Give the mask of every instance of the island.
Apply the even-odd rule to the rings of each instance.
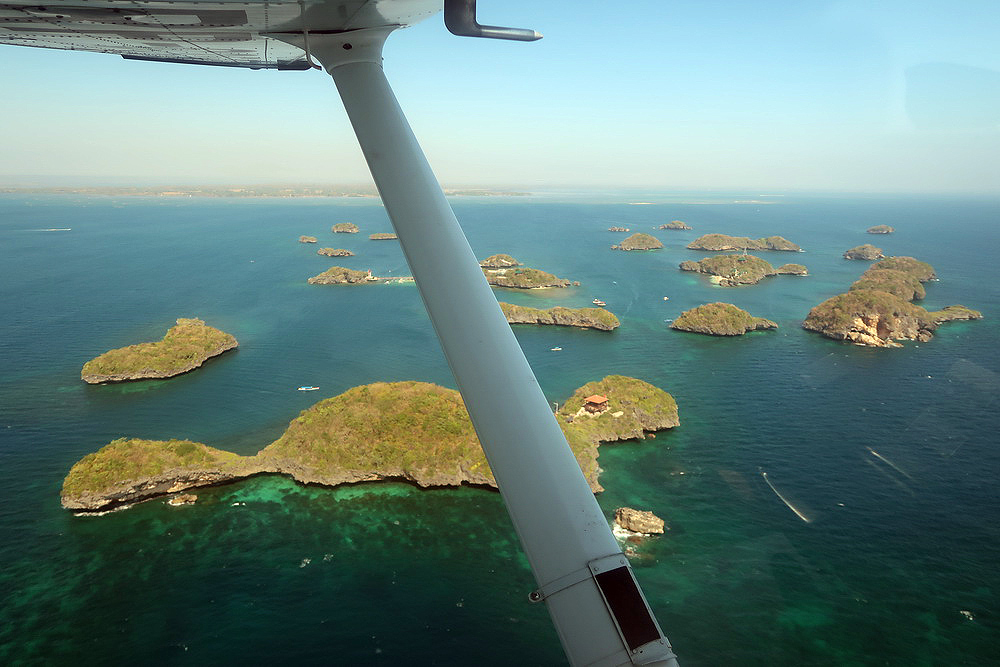
[[[664,230],[692,230],[693,228],[685,223],[679,220],[673,220],[671,222],[659,225],[659,229]]]
[[[616,509],[614,519],[614,524],[628,533],[642,535],[664,534],[665,522],[650,511],[637,510],[629,507],[621,507]]]
[[[484,268],[498,269],[514,267],[522,265],[514,258],[507,254],[494,254],[481,261],[480,266]]]
[[[612,246],[612,249],[627,251],[646,250],[652,250],[659,249],[664,247],[661,241],[651,235],[643,233],[635,233],[618,244]]]
[[[369,240],[394,240],[398,238],[395,233],[374,233],[369,236]]]
[[[488,283],[493,286],[520,289],[561,288],[570,286],[570,280],[559,278],[550,273],[529,267],[513,266],[515,267],[493,269],[489,268],[482,269]]]
[[[607,231],[612,232],[627,232],[631,230],[628,228],[623,227],[619,226],[610,226]]]
[[[882,249],[870,244],[864,244],[852,248],[844,252],[843,257],[850,260],[876,260],[885,258]]]
[[[186,373],[199,367],[207,360],[237,347],[238,343],[232,335],[206,325],[204,321],[196,318],[178,318],[175,326],[169,329],[161,341],[142,343],[111,350],[85,363],[81,372],[81,379],[90,384],[95,384],[150,379],[163,379]]]
[[[778,326],[775,322],[762,318],[758,318],[732,304],[716,302],[699,306],[695,308],[685,311],[671,324],[671,328],[679,330],[702,334],[720,336],[735,336],[742,335],[750,331],[769,329],[774,329]]]
[[[337,223],[330,228],[333,233],[358,233],[359,231],[358,226],[352,223]]]
[[[775,273],[781,275],[786,275],[809,276],[807,266],[795,263],[788,263],[780,266],[775,269]]]
[[[299,237],[299,243],[317,243],[318,241],[316,237],[303,235]]]
[[[830,298],[812,309],[801,326],[808,330],[815,331],[833,339],[846,341],[859,345],[877,347],[900,347],[899,340],[929,341],[939,324],[955,320],[982,319],[982,313],[959,305],[950,306],[938,311],[929,311],[909,301],[916,298],[923,298],[925,291],[921,283],[936,279],[936,273],[931,265],[911,257],[892,257],[875,262],[847,292]]]
[[[894,228],[888,225],[881,224],[871,227],[867,229],[867,233],[872,234],[890,234],[895,232]]]
[[[468,485],[497,487],[458,391],[427,383],[410,381],[364,385],[321,401],[299,414],[278,439],[251,456],[242,456],[188,440],[145,440],[121,437],[77,462],[68,472],[61,490],[62,507],[92,513],[201,487],[226,483],[261,474],[288,475],[300,483],[330,486],[382,480],[402,480],[424,487]],[[679,426],[677,403],[670,394],[639,379],[613,375],[579,388],[557,412],[557,419],[593,492],[603,491],[599,483],[598,446],[603,442],[644,438],[647,433]]]
[[[324,247],[317,250],[317,254],[332,257],[344,257],[353,256],[356,254],[346,249]]]
[[[308,284],[315,285],[352,284],[367,282],[371,282],[372,278],[370,271],[359,271],[337,266],[334,266],[319,274],[308,279]]]
[[[727,287],[756,284],[765,277],[777,275],[777,272],[769,262],[753,255],[719,255],[697,261],[683,261],[679,265],[680,270],[702,273],[712,276],[712,281],[720,286]]]
[[[500,302],[499,304],[508,322],[512,324],[535,324],[569,326],[610,331],[621,325],[618,318],[612,313],[602,308],[582,308],[572,309],[558,306],[550,309],[539,309]]]
[[[772,236],[754,240],[747,237],[739,237],[713,233],[704,235],[687,245],[687,249],[717,251],[748,250],[765,250],[802,252],[802,248],[780,236]]]

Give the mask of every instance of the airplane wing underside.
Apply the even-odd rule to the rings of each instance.
[[[0,1],[0,44],[111,53],[130,59],[267,69],[308,69],[311,65],[303,50],[284,41],[285,36],[300,39],[303,32],[326,34],[378,27],[410,25],[441,11],[441,0],[307,0],[289,1],[241,0],[234,2],[151,0],[54,0],[43,3]]]

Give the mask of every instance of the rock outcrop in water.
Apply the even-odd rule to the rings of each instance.
[[[884,255],[882,249],[869,244],[864,244],[852,248],[844,252],[843,258],[853,260],[864,260],[868,261],[872,260],[883,259]]]
[[[831,338],[874,347],[900,347],[899,340],[927,341],[931,339],[936,328],[944,322],[961,319],[979,319],[983,316],[977,311],[959,305],[947,307],[939,311],[929,311],[910,302],[910,299],[924,297],[924,288],[920,283],[937,278],[932,266],[911,257],[893,257],[876,262],[851,287],[850,291],[830,298],[812,309],[802,326]]]
[[[369,240],[395,240],[399,237],[394,233],[386,233],[374,233],[369,236]]]
[[[333,233],[359,233],[359,227],[353,223],[337,223],[330,228]]]
[[[117,440],[76,463],[65,478],[61,495],[63,508],[78,510],[97,511],[199,487],[215,485],[265,473],[287,475],[301,483],[331,485],[393,479],[406,480],[423,487],[470,485],[497,486],[458,392],[427,383],[401,382],[364,385],[317,403],[294,419],[281,437],[253,456],[242,456],[189,441]],[[679,425],[676,402],[669,394],[640,380],[619,376],[610,376],[579,388],[556,416],[593,491],[599,491],[598,443],[645,437],[646,433]],[[598,392],[609,398],[609,409],[595,416],[578,416],[586,397]]]
[[[671,222],[659,225],[659,229],[666,230],[692,230],[693,228],[689,226],[685,223],[679,220],[673,220]]]
[[[713,233],[704,235],[687,245],[687,249],[717,251],[748,250],[762,250],[791,251],[802,252],[801,247],[780,236],[773,236],[754,240],[747,237],[739,237]]]
[[[775,322],[762,318],[758,318],[732,304],[716,302],[699,306],[684,312],[671,323],[671,328],[684,331],[719,336],[738,336],[754,330],[774,329],[778,326]]]
[[[790,263],[779,266],[775,269],[775,273],[779,275],[790,275],[805,276],[809,275],[807,267],[803,265],[795,263]]]
[[[208,359],[221,354],[238,346],[236,339],[231,335],[206,325],[204,321],[196,318],[179,318],[161,341],[142,343],[108,351],[83,365],[81,379],[90,384],[150,379],[163,379],[189,372],[199,367]]]
[[[299,243],[317,243],[318,241],[316,237],[303,235],[299,237]]]
[[[651,250],[663,248],[663,243],[656,238],[648,234],[642,233],[635,233],[618,244],[611,247],[614,249],[627,251],[646,250]]]
[[[370,272],[354,270],[343,267],[334,266],[319,274],[308,279],[308,284],[318,285],[351,284],[362,283],[367,282]]]
[[[612,313],[602,308],[583,308],[573,309],[562,307],[556,307],[548,309],[538,309],[501,302],[499,304],[508,322],[512,324],[532,324],[570,326],[584,328],[589,328],[610,331],[621,325],[618,318]]]
[[[867,229],[867,233],[872,234],[890,234],[895,232],[894,228],[888,225],[877,225]]]
[[[627,531],[644,535],[663,534],[665,526],[664,520],[658,517],[650,511],[644,511],[626,507],[616,508],[614,522],[620,527]]]
[[[346,249],[324,248],[320,248],[316,253],[320,255],[332,257],[344,257],[353,256],[356,254]]]

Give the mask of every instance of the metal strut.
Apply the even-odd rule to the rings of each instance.
[[[538,384],[458,222],[400,108],[381,67],[383,42],[394,27],[335,33],[310,33],[311,52],[335,81],[386,210],[397,236],[535,577],[538,584],[575,581],[544,600],[571,664],[597,667],[642,664],[676,667],[676,660],[631,573],[626,560]],[[607,561],[615,567],[608,575],[602,568]],[[588,571],[592,576],[579,577],[580,570]]]

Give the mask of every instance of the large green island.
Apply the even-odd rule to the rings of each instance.
[[[653,250],[663,248],[663,243],[658,239],[651,235],[643,233],[635,233],[623,240],[620,244],[612,245],[611,248],[617,250],[629,251],[644,250]]]
[[[753,330],[775,329],[778,325],[773,321],[756,317],[732,304],[716,302],[699,306],[684,312],[671,324],[671,328],[696,333],[719,336],[733,336],[742,335]]]
[[[714,233],[702,235],[687,245],[687,249],[715,251],[748,250],[769,250],[802,252],[801,247],[780,236],[771,236],[755,240],[747,237],[740,237]]]
[[[725,254],[696,261],[689,260],[679,263],[680,270],[707,274],[712,277],[712,281],[723,287],[732,287],[756,284],[766,277],[782,274],[807,275],[806,267],[795,264],[786,264],[776,270],[768,261],[752,255]]]
[[[570,326],[610,331],[621,325],[618,318],[612,313],[602,308],[582,308],[572,309],[558,306],[548,309],[539,309],[500,302],[499,304],[508,322],[512,324],[536,324]]]
[[[929,311],[909,301],[925,297],[925,289],[921,283],[936,279],[935,271],[931,265],[911,257],[892,257],[875,262],[847,292],[830,298],[812,309],[802,324],[803,328],[817,332],[834,339],[872,347],[899,347],[898,340],[915,340],[923,342],[931,339],[936,328],[942,323],[954,320],[981,319],[982,313],[959,305],[950,306],[938,311]]]
[[[311,406],[291,422],[282,436],[253,456],[242,456],[190,441],[118,439],[77,462],[65,478],[61,494],[62,506],[71,510],[100,511],[190,489],[233,481],[257,474],[286,474],[299,482],[327,486],[381,480],[403,480],[428,488],[466,484],[495,487],[495,482],[458,392],[428,383],[407,381],[359,386]],[[603,490],[599,483],[598,444],[644,437],[646,433],[679,425],[677,404],[670,394],[638,379],[614,375],[580,387],[559,410],[556,416],[591,488],[596,492]],[[597,393],[608,399],[597,407],[585,401]]]
[[[167,378],[186,373],[199,367],[208,359],[221,354],[238,346],[237,340],[229,334],[206,325],[204,321],[196,318],[179,318],[174,327],[170,328],[161,341],[142,343],[111,350],[85,363],[81,372],[81,379],[90,384]]]
[[[550,273],[541,270],[523,266],[516,259],[503,253],[491,256],[479,263],[488,282],[491,286],[519,289],[534,289],[556,287],[560,288],[567,287],[571,284],[569,280],[560,278]]]

